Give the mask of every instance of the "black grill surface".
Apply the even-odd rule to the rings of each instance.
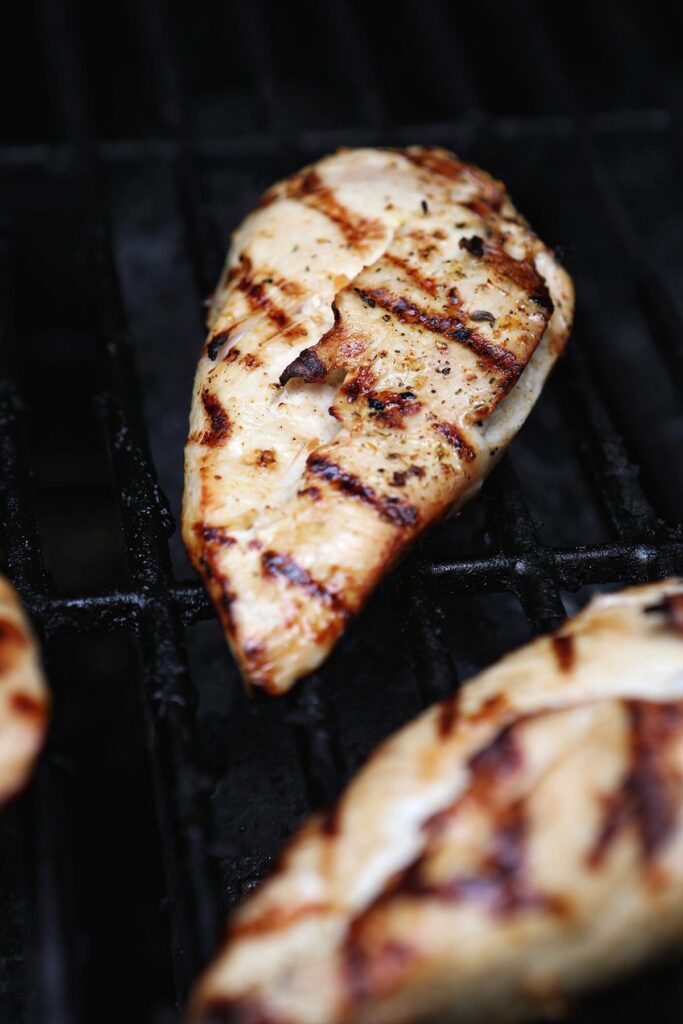
[[[4,9],[0,56],[4,119],[0,135],[0,534],[6,571],[19,587],[42,638],[55,707],[50,738],[34,783],[0,819],[0,1021],[69,1024],[176,1020],[190,983],[216,948],[226,911],[259,880],[284,840],[312,807],[326,804],[379,740],[477,670],[575,610],[596,590],[683,571],[683,417],[679,398],[683,355],[683,202],[681,198],[683,75],[676,32],[644,2],[554,5],[529,0],[397,3],[135,0],[103,5],[81,0],[37,0]],[[202,301],[217,276],[232,230],[269,183],[340,145],[443,144],[500,176],[543,239],[560,247],[578,288],[578,313],[571,347],[504,463],[463,515],[436,530],[388,579],[326,665],[285,700],[247,700],[202,589],[190,572],[175,529],[192,374],[203,338]],[[683,1010],[682,971],[671,965],[593,998],[576,1009],[574,1021],[679,1021]]]

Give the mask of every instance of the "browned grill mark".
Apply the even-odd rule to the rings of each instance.
[[[386,391],[372,392],[367,398],[368,404],[372,418],[393,429],[404,429],[404,419],[419,412],[423,407],[423,403],[418,400],[414,393],[408,391],[398,392]]]
[[[341,389],[341,393],[351,402],[356,401],[359,397],[363,397],[371,393],[377,378],[375,374],[369,366],[360,366],[355,375],[349,380],[345,382]]]
[[[335,612],[344,617],[350,614],[342,594],[329,590],[326,586],[313,578],[310,573],[287,554],[270,550],[263,553],[261,557],[262,568],[264,575],[284,580],[289,584],[297,587],[319,600],[323,604],[332,608]]]
[[[286,183],[285,193],[288,198],[296,199],[315,209],[336,225],[350,246],[355,246],[370,238],[383,237],[384,229],[381,223],[354,214],[338,201],[332,189],[324,185],[320,176],[316,170],[312,169]]]
[[[28,646],[28,639],[24,631],[15,623],[8,619],[0,619],[0,673],[4,673],[12,669],[17,663],[21,654]]]
[[[438,283],[432,278],[424,276],[418,267],[412,265],[407,261],[390,253],[386,253],[384,259],[401,270],[407,276],[422,290],[433,296],[437,295],[439,288]]]
[[[205,543],[221,547],[231,547],[237,542],[228,532],[226,528],[209,526],[201,522],[194,523],[193,529],[196,536]]]
[[[448,738],[452,733],[459,718],[460,706],[460,690],[452,697],[441,703],[438,709],[436,721],[437,727],[437,734],[442,739]]]
[[[283,371],[279,378],[280,384],[284,386],[291,378],[302,378],[307,384],[322,381],[327,373],[327,369],[311,347],[302,351]]]
[[[666,842],[675,829],[679,815],[683,783],[674,769],[668,762],[668,746],[680,734],[683,727],[683,702],[661,703],[641,701],[625,701],[624,705],[630,721],[630,769],[619,788],[607,801],[604,821],[587,859],[590,867],[599,867],[619,833],[629,825],[636,829],[643,861],[651,860]]]
[[[503,917],[531,909],[544,909],[562,913],[563,907],[559,900],[537,890],[532,886],[528,876],[526,850],[528,824],[524,801],[518,800],[497,811],[496,826],[479,869],[469,874],[459,875],[442,882],[433,882],[424,877],[424,854],[408,868],[397,892],[417,897],[434,898],[450,902],[466,901],[481,904],[493,915]]]
[[[251,260],[243,254],[240,258],[243,269],[242,275],[236,286],[244,295],[251,309],[262,312],[277,326],[282,329],[286,327],[290,321],[288,314],[272,300],[268,293],[265,281],[257,282],[253,279],[251,272],[252,267]]]
[[[47,717],[47,709],[44,702],[28,694],[21,692],[13,692],[10,697],[11,706],[16,713],[23,717],[32,719],[36,722],[42,722]]]
[[[552,647],[559,669],[563,673],[570,673],[576,658],[574,635],[558,633],[552,636],[551,641]]]
[[[413,149],[394,147],[390,151],[397,153],[416,166],[420,168],[453,181],[459,180],[466,170],[466,166],[454,156],[446,151],[436,148]]]
[[[488,365],[499,371],[510,385],[518,378],[524,367],[512,353],[488,341],[475,330],[465,324],[466,314],[452,312],[449,316],[423,310],[411,301],[403,297],[393,295],[386,289],[381,287],[376,289],[364,290],[359,292],[361,300],[369,304],[367,300],[395,315],[402,323],[419,325],[430,332],[458,342],[471,350]]]
[[[203,432],[199,439],[200,443],[212,447],[222,444],[230,434],[231,426],[230,418],[215,394],[205,388],[201,393],[201,398],[203,406],[210,423],[210,430]]]
[[[549,319],[554,308],[546,282],[536,268],[532,259],[515,259],[501,248],[487,246],[484,256],[484,261],[488,267],[494,270],[521,290],[536,304],[546,312]]]
[[[358,477],[343,470],[340,466],[321,456],[310,455],[307,462],[309,472],[325,480],[337,490],[363,502],[374,508],[382,519],[398,527],[415,527],[418,522],[418,512],[414,506],[402,503],[396,496],[378,496],[373,489],[361,481]]]
[[[449,445],[455,449],[460,457],[466,461],[473,461],[476,457],[476,452],[464,439],[459,430],[451,423],[443,421],[432,424],[432,429],[439,433],[447,442]]]
[[[308,332],[306,327],[302,324],[294,324],[284,331],[284,337],[291,341],[296,340],[294,339],[305,337]]]

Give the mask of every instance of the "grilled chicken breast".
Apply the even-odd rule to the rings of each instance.
[[[6,580],[0,577],[0,803],[4,803],[21,789],[27,778],[43,741],[48,715],[48,696],[38,657],[35,639],[20,604],[18,596]]]
[[[275,694],[287,690],[296,679],[319,665],[383,574],[423,530],[470,498],[526,417],[569,333],[573,307],[572,282],[514,209],[501,183],[440,149],[412,148],[400,151],[360,150],[339,152],[272,188],[237,231],[210,315],[210,333],[198,367],[187,446],[183,530],[190,557],[206,581],[245,679]]]
[[[683,938],[683,581],[671,581],[598,598],[553,636],[539,639],[505,659],[399,732],[376,752],[331,811],[310,821],[286,848],[273,874],[234,916],[224,948],[199,985],[193,1001],[193,1020],[242,1024],[402,1024],[413,1021],[478,1022],[516,1021],[561,1007],[565,999],[634,966]]]

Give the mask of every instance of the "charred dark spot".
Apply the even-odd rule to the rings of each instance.
[[[218,352],[229,339],[231,330],[227,329],[219,332],[211,337],[207,345],[207,355],[210,360],[215,361],[217,358]]]
[[[484,243],[482,238],[478,235],[474,235],[469,238],[461,238],[459,242],[459,247],[476,257],[482,257],[484,254]]]
[[[495,325],[496,317],[491,312],[484,310],[474,310],[471,315],[470,318],[475,321],[480,322],[488,322]]]
[[[564,673],[569,673],[574,665],[575,659],[575,648],[574,637],[570,634],[563,634],[559,633],[552,636],[551,640],[552,646],[560,671]]]
[[[264,575],[281,579],[292,585],[297,586],[326,605],[330,606],[333,610],[344,617],[348,616],[349,612],[342,595],[327,588],[321,583],[313,578],[310,573],[287,554],[270,551],[265,551],[261,558],[261,562]]]
[[[215,394],[204,388],[201,394],[202,403],[210,424],[210,430],[204,432],[201,438],[201,443],[210,446],[218,446],[230,435],[231,423],[228,415]]]
[[[654,605],[650,605],[644,609],[647,614],[658,613],[664,614],[670,625],[679,632],[683,634],[683,591],[676,593],[666,594],[661,601]]]
[[[459,431],[453,424],[443,421],[444,422],[433,423],[432,428],[444,438],[449,445],[455,449],[460,457],[466,461],[473,461],[476,457],[476,452],[465,440]]]
[[[668,763],[668,748],[673,739],[680,735],[683,724],[683,702],[661,703],[628,700],[625,705],[630,721],[630,769],[621,786],[607,801],[605,817],[602,827],[588,856],[589,865],[596,868],[602,863],[613,842],[622,829],[630,825],[637,830],[643,861],[651,860],[666,842],[676,827],[679,813],[683,783],[672,765]]]
[[[354,287],[354,292],[358,294],[362,302],[371,308],[375,308],[376,304],[375,300],[371,297],[367,291]]]
[[[417,401],[415,394],[408,391],[398,393],[389,391],[379,391],[368,397],[368,404],[375,414],[373,418],[380,421],[387,426],[394,429],[403,429],[404,419],[408,416],[415,415],[423,407],[421,402]]]
[[[322,496],[320,489],[316,487],[312,486],[303,489],[297,492],[300,497],[307,497],[314,502],[318,502],[321,500]]]
[[[257,367],[261,365],[261,361],[258,356],[253,353],[247,353],[242,360],[242,364],[249,369]]]
[[[277,456],[275,450],[266,449],[264,450],[257,450],[256,454],[258,465],[265,468],[272,467],[277,461]]]
[[[405,486],[406,480],[411,477],[416,477],[420,478],[424,476],[425,472],[423,468],[416,465],[411,465],[408,469],[401,471],[395,471],[390,481],[390,485],[400,487]]]
[[[307,464],[309,472],[325,480],[338,491],[372,506],[384,520],[398,527],[415,527],[418,522],[418,512],[413,506],[401,503],[398,498],[378,495],[372,488],[366,485],[356,476],[346,472],[338,465],[321,456],[310,455]]]
[[[281,385],[285,385],[291,378],[302,378],[307,384],[324,380],[327,370],[311,347],[303,350],[295,360],[287,366],[280,376],[279,380]]]

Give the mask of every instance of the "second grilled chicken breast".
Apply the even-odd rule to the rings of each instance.
[[[39,661],[36,642],[15,590],[0,576],[0,803],[4,803],[21,789],[26,781],[43,741],[48,718],[49,702],[45,682]]]
[[[516,211],[499,182],[441,149],[412,148],[400,151],[362,150],[339,152],[274,187],[236,233],[210,318],[211,331],[197,371],[187,449],[183,529],[190,556],[207,583],[243,674],[248,681],[276,694],[319,665],[384,573],[425,528],[470,498],[526,417],[569,333],[573,310],[572,282]]]
[[[516,652],[400,731],[374,754],[331,811],[310,821],[285,850],[272,875],[234,917],[223,951],[200,984],[193,1003],[196,1020],[257,1024],[404,1024],[411,1022],[513,1022],[559,1009],[568,998],[683,941],[683,583],[672,581],[599,598],[558,632]]]

